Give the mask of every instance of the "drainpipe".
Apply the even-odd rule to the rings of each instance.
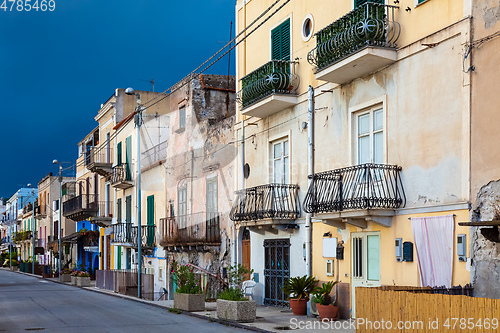
[[[245,188],[245,178],[244,174],[245,166],[245,152],[244,145],[245,147],[244,139],[245,141],[244,119],[244,115],[241,115],[242,119],[241,120],[241,190],[243,191]],[[233,231],[234,245],[234,253],[235,257],[233,261],[234,265],[237,265],[239,261],[239,251],[238,247],[239,243],[239,236],[236,229],[235,224],[233,224],[234,232]]]
[[[309,84],[308,93],[308,189],[312,184],[312,177],[314,173],[314,91],[313,87]],[[306,224],[305,228],[306,232],[306,270],[308,275],[312,277],[312,222],[311,224],[312,217],[312,213],[306,213]]]

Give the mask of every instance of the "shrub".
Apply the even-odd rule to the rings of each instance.
[[[333,303],[330,294],[333,288],[338,282],[338,281],[332,282],[334,281],[330,281],[326,283],[322,283],[322,286],[318,288],[315,290],[315,294],[312,298],[313,302],[323,305],[328,305]]]
[[[247,301],[242,287],[245,277],[248,273],[252,274],[254,270],[249,270],[241,264],[236,265],[228,267],[228,277],[229,287],[220,293],[219,292],[218,298],[223,300],[236,301]]]
[[[174,261],[172,264],[172,277],[173,281],[177,284],[177,288],[176,293],[194,294],[200,294],[202,293],[199,281],[197,281],[194,273],[194,269],[187,265],[179,265]]]

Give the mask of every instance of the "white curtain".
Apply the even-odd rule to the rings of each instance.
[[[453,215],[447,215],[445,216],[440,216],[411,218],[411,222],[417,256],[418,267],[420,275],[421,286],[442,286],[451,287],[452,280],[453,258],[453,245],[454,223]]]

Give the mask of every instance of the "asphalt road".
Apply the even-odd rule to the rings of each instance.
[[[179,332],[187,333],[197,332],[221,332],[247,331],[180,314],[171,313],[167,310],[129,300],[56,283],[0,269],[0,332],[24,332],[28,331],[59,332]]]

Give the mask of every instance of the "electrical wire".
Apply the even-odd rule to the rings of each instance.
[[[181,80],[163,92],[151,99],[139,105],[135,112],[142,114],[142,112],[155,105],[192,81],[195,77],[203,73],[223,58],[232,50],[241,43],[264,24],[288,3],[291,1],[287,0],[276,9],[252,30],[242,38],[236,42],[235,41],[252,26],[263,17],[276,5],[283,0],[276,0],[253,21],[223,47],[194,70]],[[101,150],[106,148],[111,141],[116,138],[119,133],[124,129],[126,124],[132,119],[132,117],[118,129],[113,132],[109,139],[108,139],[92,151],[92,156],[96,156]],[[76,174],[76,168],[85,164],[87,158],[91,158],[91,155],[86,155],[81,161],[62,169],[63,172],[69,170],[75,170]],[[202,67],[207,64],[225,49],[229,46],[231,46],[228,50],[214,60],[205,68]],[[201,68],[203,68],[199,73],[195,72]],[[171,92],[167,94],[168,90]],[[179,82],[183,82],[180,85]]]

